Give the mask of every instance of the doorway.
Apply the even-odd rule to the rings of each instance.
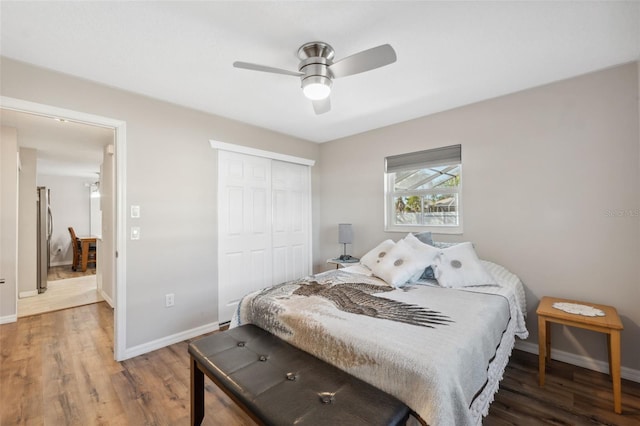
[[[114,143],[114,129],[63,120],[59,118],[3,109],[0,120],[2,125],[16,130],[20,166],[18,172],[18,311],[17,318],[108,300],[111,305],[112,279],[103,280],[102,261],[80,266],[77,258],[78,247],[68,228],[73,227],[78,236],[90,238],[94,241],[91,248],[95,250],[95,242],[102,237],[102,209],[112,209],[110,203],[102,203],[101,194],[112,200],[111,185],[101,185],[101,181],[114,177],[113,164],[106,151],[106,147]],[[107,288],[102,287],[103,282],[107,283]],[[34,191],[37,196],[34,205]],[[106,217],[114,217],[111,212]]]
[[[102,262],[105,272],[103,285],[112,287],[112,298],[114,310],[114,355],[116,360],[124,359],[126,344],[125,327],[126,321],[124,305],[125,274],[124,267],[124,213],[122,208],[125,195],[125,160],[126,122],[109,118],[11,98],[1,97],[3,110],[26,113],[72,123],[82,124],[110,130],[113,136],[113,144],[104,150],[112,156],[112,176],[107,181],[105,190],[112,205],[111,213],[105,214],[103,209]],[[15,286],[15,296],[17,300],[18,293],[17,282],[7,284]]]

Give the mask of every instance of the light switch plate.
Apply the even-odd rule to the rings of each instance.
[[[140,206],[138,205],[131,205],[131,218],[140,218]]]
[[[140,227],[131,227],[131,240],[139,240],[140,238]]]

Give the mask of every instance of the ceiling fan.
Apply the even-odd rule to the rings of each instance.
[[[327,43],[315,41],[304,44],[298,50],[297,55],[301,61],[298,67],[298,71],[293,71],[256,64],[236,61],[233,66],[238,68],[300,77],[304,95],[311,100],[316,114],[322,114],[328,112],[331,108],[329,97],[333,79],[353,75],[388,65],[396,61],[397,57],[393,48],[388,43],[359,52],[334,62],[334,49]]]

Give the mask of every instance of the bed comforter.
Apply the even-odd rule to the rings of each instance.
[[[231,326],[253,323],[299,348],[393,395],[407,404],[428,425],[479,425],[493,398],[514,344],[514,335],[525,339],[528,334],[524,321],[524,293],[519,279],[501,266],[485,261],[485,266],[500,285],[462,289],[449,289],[426,283],[414,283],[395,289],[376,277],[341,270],[334,270],[277,285],[245,296],[240,303]]]

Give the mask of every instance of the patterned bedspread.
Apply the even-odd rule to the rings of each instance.
[[[399,289],[388,286],[385,282],[375,277],[339,270],[330,271],[277,285],[245,296],[241,302],[232,322],[232,326],[253,323],[301,349],[395,396],[404,402],[429,425],[479,425],[492,400],[514,344],[514,335],[526,338],[521,297],[521,283],[516,277],[497,265],[491,264],[495,268],[492,272],[501,286],[477,287],[465,290],[441,288],[433,285],[411,284]]]

